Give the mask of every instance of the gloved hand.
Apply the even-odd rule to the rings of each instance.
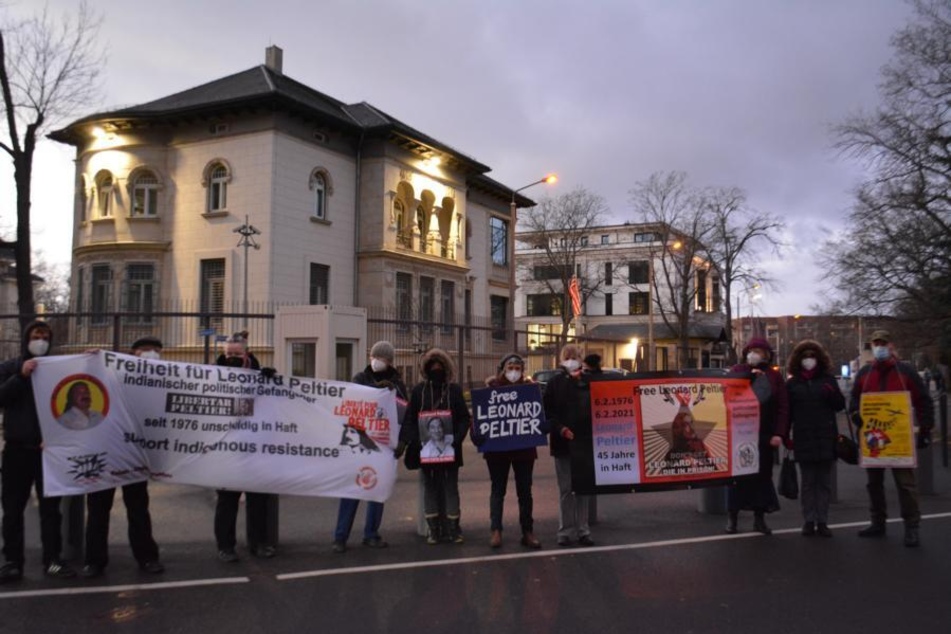
[[[273,379],[277,374],[276,368],[270,367],[261,367],[260,370],[261,375],[268,379]]]
[[[403,455],[405,451],[406,447],[406,443],[403,441],[399,441],[397,446],[394,451],[394,455],[396,459],[400,459]]]
[[[853,412],[851,416],[851,421],[854,426],[859,430],[862,426],[862,421],[861,417],[858,412]]]
[[[391,390],[395,389],[394,384],[390,381],[385,380],[376,382],[376,387],[383,388]]]
[[[928,448],[931,444],[931,431],[929,430],[927,431],[920,431],[917,438],[917,449],[924,449]]]

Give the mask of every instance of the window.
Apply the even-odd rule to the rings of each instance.
[[[111,218],[113,213],[112,207],[112,203],[114,183],[112,175],[107,172],[103,172],[96,181],[97,189],[98,218]]]
[[[467,344],[471,344],[472,308],[472,291],[469,289],[465,289],[464,296],[464,325],[465,339]]]
[[[208,190],[206,210],[208,213],[225,210],[227,207],[227,186],[230,179],[230,175],[227,167],[222,162],[217,162],[209,167],[207,187]]]
[[[712,312],[719,312],[721,309],[721,294],[719,278],[717,276],[713,276],[711,281],[712,291],[711,289],[712,301],[712,306],[711,308]]]
[[[696,310],[700,312],[707,312],[707,271],[703,270],[698,270],[696,276],[697,291],[696,296]]]
[[[330,267],[322,264],[310,263],[309,299],[310,305],[325,305],[330,303],[329,296]]]
[[[508,298],[494,295],[490,297],[491,322],[492,328],[492,339],[498,341],[502,341],[506,339],[507,335],[506,331],[507,325],[508,303]]]
[[[588,245],[588,240],[589,242],[588,236],[581,236],[580,241],[580,246],[583,247],[587,247]]]
[[[613,314],[613,294],[607,292],[604,297],[605,309],[605,315],[609,316]]]
[[[327,174],[322,170],[316,170],[311,174],[310,187],[313,193],[313,218],[319,220],[327,220],[327,199],[329,192],[329,184]]]
[[[419,279],[419,309],[420,313],[419,318],[422,323],[421,329],[428,332],[432,329],[432,323],[434,320],[434,306],[435,280],[430,277],[425,277],[421,276]]]
[[[316,343],[310,342],[293,342],[291,345],[291,376],[316,378]]]
[[[492,217],[490,223],[491,259],[494,264],[500,266],[508,266],[508,223],[500,218]]]
[[[648,261],[629,262],[629,284],[644,284],[649,283],[649,265]]]
[[[213,314],[224,312],[224,298],[226,267],[225,258],[200,260],[200,312],[207,314],[201,318],[202,327],[220,329],[223,324],[222,318]]]
[[[99,325],[108,324],[108,317],[106,313],[112,311],[112,271],[109,264],[100,264],[92,266],[91,275],[91,303],[90,312],[94,313],[91,320],[92,325]]]
[[[605,245],[609,244],[609,235],[601,235],[600,238],[600,244]]]
[[[413,320],[413,311],[412,278],[411,274],[405,273],[396,273],[396,283],[395,302],[397,309],[397,314],[398,320],[397,329],[403,331],[408,330],[410,324]]]
[[[451,333],[455,320],[455,308],[454,304],[455,284],[450,281],[442,281],[440,292],[440,317],[443,325],[442,329],[444,333]]]
[[[635,233],[633,240],[636,243],[645,243],[657,241],[658,237],[656,233],[652,232],[648,233]]]
[[[85,270],[82,266],[77,268],[76,287],[76,299],[75,310],[80,313],[85,311]],[[83,324],[84,318],[80,315],[77,319],[77,324]]]
[[[629,315],[645,315],[649,314],[649,306],[650,296],[648,292],[631,292],[629,295]]]
[[[132,193],[132,208],[131,212],[133,217],[155,217],[158,212],[158,199],[159,181],[153,172],[146,170],[142,170],[134,177]]]
[[[155,268],[154,264],[128,264],[125,270],[125,279],[123,283],[123,312],[134,313],[125,318],[127,323],[150,324],[153,320],[152,314],[157,296],[156,289]]]
[[[543,266],[535,266],[533,269],[533,278],[536,280],[551,280],[555,279],[560,280],[571,276],[571,265],[545,265]]]
[[[609,286],[613,285],[613,263],[607,262],[605,265],[605,274],[604,272],[605,280],[605,285]]]
[[[397,233],[397,245],[406,248],[412,248],[412,234],[407,222],[405,207],[402,201],[396,200],[394,203],[394,222]]]
[[[552,294],[531,294],[526,296],[526,310],[527,316],[560,316],[562,313],[563,298],[558,294]]]

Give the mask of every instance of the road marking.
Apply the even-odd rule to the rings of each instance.
[[[8,592],[0,593],[0,600],[7,599],[53,596],[124,592],[131,591],[145,591],[232,584],[247,583],[252,580],[248,577],[231,577],[229,578],[206,579],[186,581],[133,584],[105,586],[60,588],[54,589]]]
[[[279,574],[274,577],[279,581],[287,581],[307,578],[426,568],[546,557],[575,556],[584,554],[660,548],[670,546],[705,543],[721,541],[762,537],[758,532],[749,532],[734,534],[724,534],[640,543],[551,550],[544,550],[498,555],[408,562],[378,565],[328,569]],[[844,523],[830,525],[830,528],[848,528],[868,525],[867,521]],[[951,512],[923,515],[921,520],[942,519],[951,518]],[[799,533],[802,528],[774,529],[774,535]],[[903,521],[899,518],[887,520],[892,523]]]

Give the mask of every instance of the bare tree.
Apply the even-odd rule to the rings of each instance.
[[[69,276],[69,268],[67,264],[60,263],[56,264],[48,262],[41,254],[34,254],[33,263],[34,279],[38,278],[34,298],[37,304],[42,304],[45,313],[56,313],[68,311],[70,295]]]
[[[766,213],[758,212],[748,206],[746,192],[738,187],[707,188],[700,194],[703,207],[711,224],[707,240],[703,247],[706,256],[718,273],[726,315],[725,328],[730,351],[736,352],[732,327],[732,305],[733,288],[736,283],[748,287],[755,285],[775,285],[776,281],[755,266],[757,256],[764,247],[778,253],[781,242],[777,234],[785,228],[784,222]]]
[[[706,242],[711,233],[711,224],[706,216],[702,198],[697,191],[688,186],[686,173],[681,172],[653,173],[647,180],[639,183],[630,192],[632,206],[643,222],[657,226],[657,239],[652,243],[650,256],[652,267],[650,301],[669,332],[679,341],[678,362],[681,369],[689,366],[690,322],[694,312],[698,290],[697,282],[698,272],[709,268],[709,262],[704,258]]]
[[[574,317],[567,291],[572,277],[578,273],[582,303],[599,290],[603,284],[602,268],[587,261],[582,255],[586,249],[588,237],[593,229],[599,226],[606,212],[605,200],[600,196],[580,187],[556,197],[542,199],[538,205],[522,212],[519,218],[522,230],[528,233],[519,239],[538,250],[538,256],[529,260],[519,273],[522,280],[542,284],[548,291],[549,295],[558,301],[562,323],[561,343],[566,342],[569,323]]]
[[[67,15],[56,19],[45,9],[28,19],[16,22],[7,20],[0,27],[0,89],[6,127],[0,141],[0,147],[13,161],[17,199],[16,208],[17,218],[15,250],[17,275],[18,307],[22,322],[28,320],[35,311],[32,275],[30,221],[33,160],[37,141],[48,127],[76,112],[80,107],[92,103],[98,94],[98,79],[103,59],[97,37],[101,20],[83,1],[74,19]]]

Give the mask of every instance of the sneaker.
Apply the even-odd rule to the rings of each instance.
[[[804,523],[801,532],[802,536],[812,536],[816,534],[816,524],[810,521]]]
[[[886,534],[886,526],[884,523],[874,522],[858,532],[858,537],[869,538],[873,538],[884,537]]]
[[[830,529],[827,524],[823,523],[819,523],[817,526],[817,534],[822,537],[831,537],[834,535]]]
[[[588,535],[582,535],[578,540],[578,545],[585,547],[590,547],[596,545],[592,538]]]
[[[1,567],[0,568],[0,584],[17,582],[23,579],[22,565],[12,562],[8,562]]]
[[[345,542],[337,540],[335,540],[332,545],[332,549],[334,553],[338,553],[338,554],[346,552],[347,548]]]
[[[372,548],[384,548],[388,547],[388,543],[381,538],[382,537],[376,536],[378,537],[367,538],[363,539],[362,544],[367,547]]]
[[[163,564],[156,560],[141,563],[139,567],[141,571],[151,574],[160,574],[164,572],[165,568]]]
[[[80,571],[80,575],[85,578],[94,578],[102,576],[104,573],[104,567],[97,564],[93,564],[89,563],[84,565]]]
[[[251,552],[253,556],[260,558],[271,558],[275,557],[277,552],[275,547],[270,545],[252,547]]]
[[[227,563],[235,563],[239,561],[239,557],[236,553],[234,549],[225,549],[219,550],[217,556],[220,561]]]
[[[76,576],[76,572],[66,564],[57,560],[53,560],[47,567],[44,574],[48,577],[62,579],[74,578]]]

